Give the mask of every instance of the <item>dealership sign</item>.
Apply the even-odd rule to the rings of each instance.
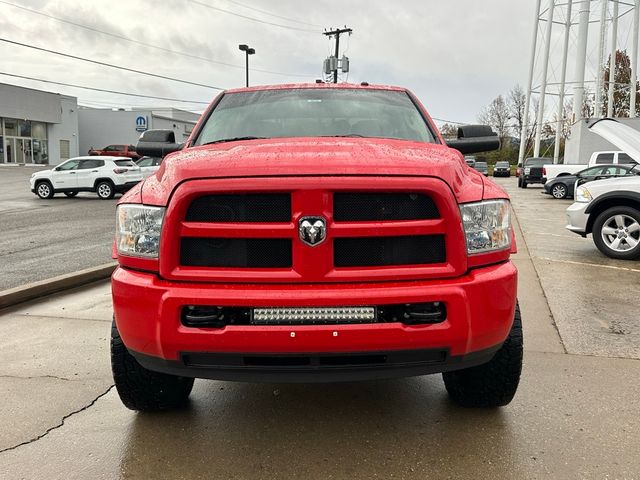
[[[148,130],[148,117],[146,116],[138,116],[135,121],[136,123],[136,131],[141,132]]]

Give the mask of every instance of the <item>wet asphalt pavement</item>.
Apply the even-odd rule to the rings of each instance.
[[[137,414],[123,408],[112,385],[107,348],[111,317],[109,285],[105,282],[0,313],[0,389],[5,395],[0,407],[0,479],[166,478],[277,479],[285,478],[316,479],[382,478],[431,479],[640,479],[640,388],[640,344],[638,336],[637,299],[640,283],[640,264],[607,259],[596,250],[591,239],[583,239],[564,230],[564,209],[569,203],[540,195],[540,188],[517,189],[513,178],[498,181],[512,192],[519,248],[514,260],[519,270],[519,295],[525,335],[525,365],[519,393],[509,406],[495,410],[464,409],[449,403],[440,375],[385,381],[326,385],[266,385],[197,381],[188,406],[184,410],[161,414]]]
[[[68,198],[61,193],[49,200],[41,200],[29,190],[29,178],[31,174],[44,168],[33,167],[1,166],[0,173],[0,291],[111,262],[111,243],[114,235],[115,207],[119,196],[112,200],[101,200],[93,193],[80,193],[76,198]]]

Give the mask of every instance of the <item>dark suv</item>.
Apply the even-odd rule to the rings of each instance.
[[[553,160],[545,157],[531,157],[526,159],[525,160],[522,169],[521,174],[518,179],[518,187],[522,188],[526,188],[528,184],[538,183],[544,185],[545,181],[543,177],[543,165],[553,163]]]

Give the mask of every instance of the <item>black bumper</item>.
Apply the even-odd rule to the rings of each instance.
[[[123,193],[129,190],[139,183],[140,182],[127,182],[127,183],[120,185],[115,185],[115,192],[118,193]]]
[[[180,376],[218,380],[269,383],[322,383],[370,380],[417,376],[467,368],[483,364],[491,360],[501,344],[491,348],[461,356],[450,356],[447,349],[438,349],[362,352],[336,353],[263,354],[249,353],[182,353],[180,360],[174,361],[151,356],[132,351],[129,351],[143,367],[158,372]]]
[[[546,182],[546,178],[542,177],[534,177],[526,176],[526,174],[523,178],[526,183],[529,184],[543,184],[543,186]]]

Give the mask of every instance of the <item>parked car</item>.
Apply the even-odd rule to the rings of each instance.
[[[466,164],[472,168],[474,168],[476,163],[476,157],[474,156],[465,156],[464,159]]]
[[[37,172],[31,175],[30,182],[31,191],[43,199],[50,199],[57,193],[63,193],[69,197],[74,197],[80,192],[95,192],[100,199],[112,199],[116,193],[123,193],[142,180],[142,175],[139,167],[129,158],[103,156],[99,158],[91,156],[72,158],[51,169]]]
[[[544,184],[545,180],[542,173],[543,169],[543,165],[549,161],[549,158],[539,157],[531,157],[524,160],[524,164],[518,179],[518,187],[525,188],[530,184],[538,183],[540,184]]]
[[[556,199],[573,198],[576,184],[580,185],[595,180],[632,175],[636,175],[640,172],[636,164],[630,165],[615,165],[601,165],[587,168],[573,175],[564,175],[546,182],[544,186],[544,193],[551,195]]]
[[[546,164],[543,168],[543,176],[546,181],[565,175],[573,175],[585,168],[600,165],[608,165],[615,164],[632,165],[636,163],[628,154],[622,151],[598,151],[592,153],[587,164]]]
[[[155,157],[143,156],[134,162],[140,167],[142,173],[143,179],[145,179],[157,172],[162,162],[162,157]]]
[[[567,210],[568,224],[567,229],[584,237],[591,234],[596,247],[608,257],[619,259],[633,259],[640,258],[640,176],[629,176],[622,178],[614,178],[594,181],[577,187],[575,201]],[[600,119],[588,127],[613,144],[625,150],[634,160],[640,160],[640,132],[613,119]]]
[[[488,176],[488,166],[487,162],[483,161],[476,161],[474,167],[474,168],[485,176]]]
[[[164,175],[148,177],[140,188],[124,196],[117,208],[116,250],[118,266],[112,277],[114,316],[111,339],[111,363],[116,389],[125,406],[135,410],[165,410],[186,403],[196,377],[230,381],[285,382],[349,381],[444,372],[444,384],[452,400],[464,406],[498,407],[509,403],[517,390],[522,364],[522,328],[516,297],[517,273],[510,257],[514,247],[508,196],[500,187],[465,165],[462,155],[499,148],[498,136],[487,126],[461,126],[456,139],[444,142],[422,106],[407,89],[387,86],[314,83],[233,89],[220,94],[183,146],[177,145],[173,130],[143,132],[136,150],[151,157],[171,152],[163,162]]]
[[[135,160],[141,157],[136,151],[134,145],[129,145],[115,144],[113,145],[109,145],[101,149],[96,149],[92,148],[88,151],[88,155],[93,156],[105,156],[126,157]]]
[[[495,165],[493,171],[493,177],[510,177],[510,166],[509,162],[503,161],[498,161]]]

